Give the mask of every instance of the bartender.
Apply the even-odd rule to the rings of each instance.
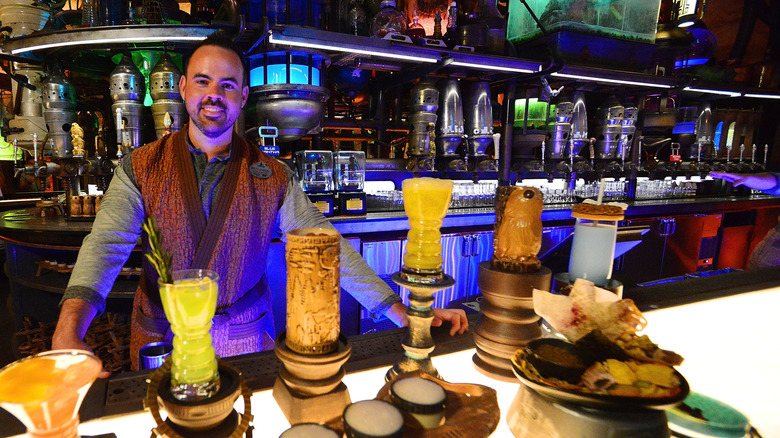
[[[275,234],[283,238],[292,229],[314,227],[334,228],[303,193],[288,167],[248,144],[243,137],[234,133],[234,125],[247,100],[248,89],[243,59],[227,36],[218,31],[196,46],[187,63],[179,85],[191,122],[181,130],[137,149],[122,159],[107,190],[90,234],[84,240],[68,286],[60,304],[61,310],[52,343],[53,348],[90,349],[83,340],[92,318],[104,311],[106,298],[116,278],[141,234],[141,224],[148,217],[154,217],[161,232],[164,248],[173,255],[172,270],[196,268],[215,270],[219,275],[219,294],[212,333],[216,353],[223,357],[271,349],[275,338],[270,294],[265,276],[266,257],[271,239]],[[384,315],[400,326],[407,325],[406,310],[398,296],[371,269],[346,240],[341,239],[340,285],[374,315]],[[135,295],[132,314],[131,357],[133,369],[137,369],[138,351],[144,344],[172,337],[160,300],[156,270],[144,259],[144,274]],[[434,309],[434,326],[450,321],[452,335],[465,332],[468,323],[463,310]],[[148,238],[143,238],[144,248],[148,251]]]
[[[765,172],[754,174],[739,174],[720,172],[710,172],[709,176],[727,181],[735,187],[743,185],[751,189],[758,190],[764,193],[776,196],[780,196],[780,174],[769,172]],[[750,256],[747,268],[751,270],[756,269],[780,266],[780,220],[774,228],[769,230],[762,240],[757,244]]]

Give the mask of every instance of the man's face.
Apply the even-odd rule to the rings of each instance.
[[[243,68],[240,58],[232,51],[216,46],[203,46],[195,51],[189,60],[185,74],[180,78],[180,88],[191,123],[201,131],[206,137],[217,138],[230,131],[247,99],[248,89],[243,79]]]

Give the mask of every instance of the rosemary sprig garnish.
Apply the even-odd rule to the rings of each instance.
[[[156,268],[159,278],[162,283],[172,283],[171,271],[172,259],[172,255],[164,250],[162,246],[162,236],[159,229],[157,228],[155,218],[150,216],[143,223],[142,228],[148,236],[151,251],[145,255],[152,265]]]

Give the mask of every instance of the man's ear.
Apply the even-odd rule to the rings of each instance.
[[[184,99],[186,83],[186,79],[185,75],[181,75],[180,78],[179,83],[180,93],[182,96],[183,101]]]
[[[242,89],[242,103],[241,108],[244,108],[245,104],[246,105],[248,98],[248,93],[249,87],[245,85]]]

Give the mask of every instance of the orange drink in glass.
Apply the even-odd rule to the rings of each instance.
[[[434,282],[442,278],[442,252],[440,228],[444,217],[449,207],[452,194],[453,182],[449,180],[422,177],[403,180],[404,207],[410,225],[402,275],[407,281],[422,282]]]
[[[79,408],[89,388],[97,377],[102,368],[102,362],[88,351],[74,350],[54,350],[25,358],[10,364],[0,370],[0,405],[12,414],[24,424],[31,438],[78,438],[77,429],[79,422]]]

